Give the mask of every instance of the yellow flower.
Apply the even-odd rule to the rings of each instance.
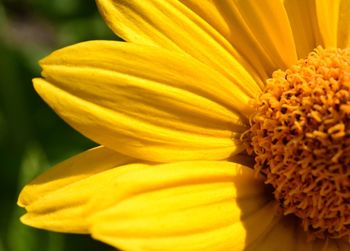
[[[101,145],[68,160],[49,170],[26,186],[20,194],[19,204],[28,211],[21,219],[25,224],[54,231],[91,234],[92,237],[124,250],[136,251],[159,250],[248,250],[311,251],[315,250],[344,251],[350,249],[350,138],[350,48],[350,1],[346,0],[283,0],[226,0],[96,0],[100,10],[110,28],[127,42],[103,41],[85,42],[56,51],[41,61],[43,78],[34,79],[34,87],[41,97],[72,127]]]

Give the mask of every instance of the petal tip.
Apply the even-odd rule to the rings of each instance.
[[[40,228],[35,222],[30,215],[30,213],[24,213],[26,214],[22,215],[19,219],[22,224],[26,225],[31,227]]]
[[[27,204],[26,200],[24,200],[22,195],[20,193],[18,200],[17,201],[17,205],[22,208],[24,208],[28,205]]]
[[[41,96],[41,94],[43,91],[45,84],[49,83],[44,79],[42,78],[35,78],[33,79],[32,80],[33,86],[36,92]]]
[[[26,185],[21,191],[18,196],[17,205],[20,207],[24,208],[28,206],[29,204],[30,199],[28,199],[29,194],[28,193],[28,185]]]

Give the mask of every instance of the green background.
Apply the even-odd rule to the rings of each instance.
[[[0,206],[0,251],[26,251],[113,250],[112,248],[93,240],[89,236],[61,234],[39,230],[22,225],[18,219],[25,211],[16,206],[17,195],[22,187],[35,176],[51,166],[75,154],[96,145],[82,136],[67,125],[46,105],[34,91],[32,86],[31,79],[40,75],[40,68],[37,61],[54,50],[75,43],[88,40],[104,39],[113,40],[119,39],[107,28],[100,16],[93,0],[0,0],[0,159],[1,197]]]

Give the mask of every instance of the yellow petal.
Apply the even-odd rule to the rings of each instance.
[[[324,251],[344,251],[349,250],[350,244],[344,241],[331,239],[327,240],[319,240],[307,241],[307,234],[303,230],[297,218],[293,216],[284,216],[286,217],[281,217],[277,224],[261,235],[259,239],[257,240],[244,251],[264,251],[268,250],[285,251],[313,251],[317,250]]]
[[[318,1],[315,1],[316,5],[316,13],[318,18],[318,22],[319,28],[321,34],[322,44],[325,47],[332,47],[345,48],[350,46],[350,21],[349,17],[350,11],[350,2],[347,0],[335,0],[333,1],[322,0]]]
[[[342,0],[331,0],[333,1],[325,0],[315,0],[316,6],[316,10],[318,21],[320,31],[323,43],[323,46],[328,47],[337,47],[338,27],[339,15],[340,7]]]
[[[231,80],[235,86],[249,96],[254,97],[260,93],[261,81],[258,76],[255,76],[253,69],[225,37],[221,32],[223,23],[219,21],[208,23],[206,19],[203,19],[203,8],[210,8],[206,10],[209,12],[216,8],[208,1],[200,1],[204,5],[199,8],[195,1],[169,1],[149,0],[145,1],[133,0],[97,0],[101,13],[113,31],[127,41],[140,44],[153,45],[169,49],[173,51],[179,51],[184,52],[207,64]],[[219,30],[214,25],[220,25]]]
[[[315,5],[317,1],[311,0],[298,1],[294,0],[284,0],[284,5],[290,22],[297,51],[298,59],[305,58],[313,49],[322,44],[320,37]]]
[[[123,156],[113,151],[102,147],[98,147],[85,152],[69,159],[50,169],[23,188],[18,199],[18,204],[27,210],[27,214],[21,218],[23,223],[36,227],[65,232],[74,232],[83,233],[87,231],[85,219],[83,213],[86,201],[90,199],[90,195],[104,183],[99,183],[94,179],[95,175],[104,171],[120,165],[125,165],[133,160],[129,157]]]
[[[251,109],[248,105],[248,97],[233,87],[231,82],[203,64],[188,56],[154,47],[148,47],[119,42],[96,41],[78,44],[55,52],[41,62],[43,69],[43,76],[47,79],[34,79],[34,86],[43,99],[66,121],[80,132],[98,143],[130,156],[155,161],[165,161],[199,159],[223,159],[243,149],[239,140],[240,135],[246,128],[244,116],[251,113]]]
[[[289,21],[287,13],[283,5],[283,1],[279,0],[267,0],[263,1],[247,0],[235,0],[234,2],[251,32],[255,38],[270,57],[276,69],[288,67],[296,62],[297,56],[292,30]]]
[[[350,1],[346,0],[342,0],[339,6],[339,14],[338,27],[337,46],[340,48],[345,48],[350,47],[350,17],[349,19],[350,13]]]
[[[92,217],[88,220],[91,224],[90,230],[94,238],[124,250],[168,250],[214,250],[243,250],[250,243],[255,241],[274,221],[276,210],[275,204],[271,202],[262,178],[255,178],[253,170],[235,163],[198,161],[199,162],[185,162],[166,164],[139,169],[135,169],[117,176],[106,186],[104,191],[92,201],[90,210]],[[247,229],[253,232],[248,233]]]
[[[253,68],[256,73],[262,80],[264,82],[276,68],[271,57],[260,44],[261,43],[257,40],[242,16],[238,7],[234,1],[228,1],[214,0],[210,1],[215,8],[207,9],[208,14],[205,18],[205,20],[211,20],[212,13],[216,11],[219,13],[216,15],[222,17],[226,26],[222,25],[216,25],[217,28],[246,60]]]

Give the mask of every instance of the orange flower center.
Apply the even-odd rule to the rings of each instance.
[[[304,230],[308,232],[311,238],[347,238],[350,242],[350,48],[344,49],[326,49],[318,48],[307,57],[285,71],[279,70],[273,73],[272,78],[267,81],[265,92],[256,102],[256,113],[251,121],[252,125],[245,137],[249,142],[248,152],[255,155],[255,169],[266,176],[266,183],[274,186],[274,196],[279,201],[284,214],[293,214],[300,217]]]

